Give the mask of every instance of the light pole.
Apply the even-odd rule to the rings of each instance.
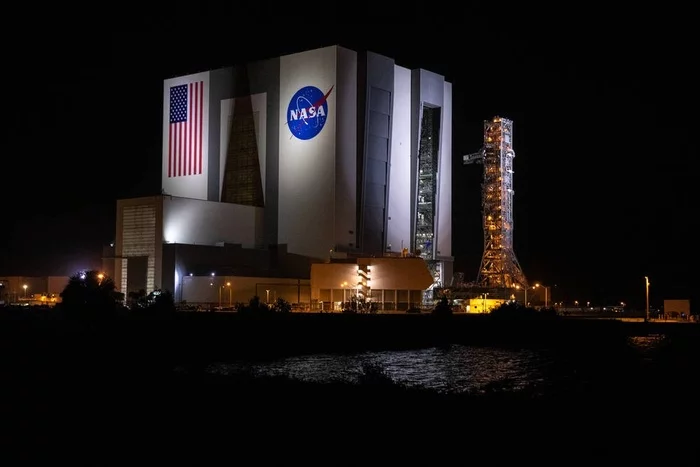
[[[24,297],[26,300],[27,296],[27,293],[28,285],[26,284],[23,285],[24,293]]]
[[[650,284],[649,280],[647,276],[645,276],[646,290],[646,305],[645,322],[647,322],[649,318],[649,288]]]
[[[537,288],[542,287],[544,290],[544,307],[547,308],[548,306],[548,287],[544,286],[540,286],[542,285],[538,283],[536,283],[534,287],[535,288]]]
[[[232,306],[232,292],[231,283],[229,282],[227,282],[226,285],[228,287],[229,291],[229,308],[233,307]]]
[[[529,286],[525,286],[523,287],[524,293],[524,306],[527,307],[528,305],[527,297],[527,293],[529,288]],[[541,286],[540,285],[539,283],[538,283],[533,286],[532,285],[533,290]],[[520,285],[516,285],[516,289],[518,290],[520,289]],[[545,301],[546,303],[546,299],[545,297]]]
[[[266,304],[269,304],[269,295],[270,291],[268,288],[266,291]]]
[[[527,306],[527,286],[523,287],[524,291],[524,305]],[[516,290],[518,290],[522,287],[518,284],[515,285]]]

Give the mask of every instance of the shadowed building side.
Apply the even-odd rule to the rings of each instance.
[[[261,127],[260,112],[254,110],[248,78],[247,67],[236,67],[234,80],[243,96],[235,98],[232,103],[233,109],[227,126],[229,131],[228,146],[226,150],[221,201],[231,203],[260,207],[265,206],[260,155],[258,149],[258,135]]]

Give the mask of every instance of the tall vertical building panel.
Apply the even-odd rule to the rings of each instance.
[[[336,135],[337,103],[336,93],[337,47],[329,47],[306,52],[280,57],[280,100],[279,157],[279,211],[278,242],[288,245],[289,251],[315,258],[325,258],[335,246]]]
[[[209,145],[209,103],[210,73],[205,72],[164,80],[163,104],[162,190],[170,195],[206,200],[208,193]]]
[[[392,115],[392,101],[394,90],[394,60],[368,51],[366,55],[366,89],[364,129],[365,133],[364,152],[362,163],[361,232],[360,246],[364,253],[381,254],[385,250],[390,158]]]
[[[357,82],[358,57],[356,52],[337,46],[337,78],[336,99],[338,111],[336,117],[336,152],[335,197],[335,249],[350,250],[357,248],[357,162],[357,95],[358,91]]]
[[[452,257],[452,84],[445,81],[444,86],[441,133],[440,158],[438,173],[439,186],[438,187],[438,207],[437,212],[438,218],[437,235],[437,257]]]
[[[278,244],[279,196],[279,160],[280,128],[283,124],[283,119],[280,113],[280,58],[274,58],[259,62],[250,67],[250,89],[253,94],[265,94],[266,117],[265,130],[265,179],[264,183],[265,191],[264,221],[265,231],[264,243],[268,245]]]
[[[395,65],[394,74],[394,93],[392,103],[393,122],[392,127],[389,191],[387,230],[387,250],[397,252],[405,247],[409,249],[411,242],[411,98],[411,70]]]

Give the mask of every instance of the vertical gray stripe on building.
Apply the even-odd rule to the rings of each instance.
[[[388,188],[391,139],[392,103],[394,88],[394,60],[368,51],[366,67],[366,104],[364,112],[366,120],[362,180],[362,240],[361,246],[364,253],[380,253],[384,252],[386,220],[388,205]]]

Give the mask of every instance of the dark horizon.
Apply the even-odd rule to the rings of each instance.
[[[116,199],[160,194],[162,82],[167,77],[261,59],[337,43],[356,50],[370,50],[396,59],[398,65],[442,73],[453,85],[453,252],[456,272],[464,272],[467,280],[476,279],[483,246],[480,207],[481,166],[462,166],[461,157],[482,147],[483,121],[497,115],[514,120],[515,170],[515,251],[529,281],[555,287],[554,300],[644,304],[644,275],[650,276],[652,304],[671,298],[697,298],[692,259],[696,248],[691,223],[691,179],[697,164],[691,157],[697,87],[691,72],[690,39],[680,27],[662,37],[626,24],[600,25],[594,32],[557,29],[532,33],[525,25],[497,30],[477,16],[467,27],[445,30],[444,46],[405,33],[407,23],[383,25],[389,29],[381,38],[359,36],[366,28],[349,23],[319,35],[309,34],[284,44],[274,40],[245,43],[245,50],[233,52],[231,32],[210,33],[205,38],[179,44],[176,50],[164,45],[165,25],[152,23],[148,32],[114,32],[97,36],[52,38],[43,51],[15,49],[16,69],[27,70],[10,97],[10,113],[15,115],[7,129],[20,156],[5,159],[0,169],[8,182],[2,185],[3,217],[10,220],[0,232],[0,275],[70,274],[81,268],[99,268],[102,246],[113,240]],[[23,182],[10,184],[7,173]]]

